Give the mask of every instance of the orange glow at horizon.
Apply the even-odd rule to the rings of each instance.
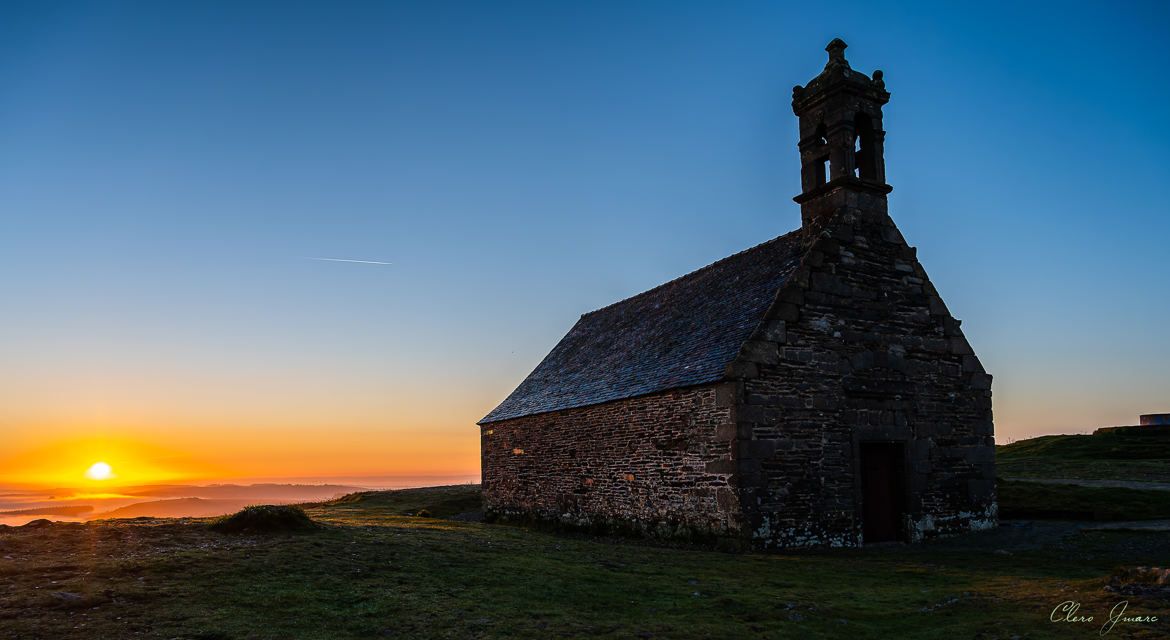
[[[79,486],[102,491],[99,487],[109,486],[113,482],[120,484],[130,484],[177,481],[200,475],[199,471],[208,466],[172,450],[135,441],[110,438],[67,439],[0,458],[0,481],[47,485]]]
[[[446,430],[431,431],[417,430],[378,433],[365,429],[340,430],[274,429],[176,429],[164,434],[125,429],[115,435],[98,438],[60,438],[38,447],[35,441],[0,452],[0,483],[71,487],[96,493],[106,491],[101,487],[180,483],[206,483],[249,478],[316,478],[372,476],[448,476],[479,475],[479,438],[474,426],[458,435]]]
[[[291,384],[279,394],[280,402],[252,387],[254,404],[215,393],[215,384],[174,385],[169,393],[156,382],[144,387],[108,389],[99,397],[76,397],[67,389],[58,397],[31,396],[27,402],[0,406],[0,428],[4,429],[4,441],[0,448],[0,484],[54,486],[101,492],[114,485],[215,483],[240,479],[347,478],[366,476],[478,476],[480,463],[478,420],[499,393],[446,396],[441,404],[416,387],[406,385],[387,393],[368,388],[337,390],[327,386],[307,393]],[[117,478],[101,480],[85,476],[85,471],[98,461],[108,464]],[[197,388],[204,395],[191,399],[170,397]]]
[[[98,500],[123,499],[132,499],[141,498],[141,496],[119,493],[77,493],[65,496],[51,496],[50,500],[61,501]]]

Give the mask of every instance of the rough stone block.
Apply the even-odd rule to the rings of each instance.
[[[798,286],[786,286],[781,289],[777,295],[776,300],[797,305],[803,305],[805,297],[804,294],[804,289]]]
[[[758,368],[756,363],[743,360],[736,360],[729,364],[726,369],[725,374],[728,378],[737,379],[748,379],[758,377]]]
[[[740,423],[748,422],[749,423],[761,423],[765,421],[765,408],[760,405],[750,405],[746,404],[739,407],[737,414]]]
[[[794,304],[786,302],[778,302],[772,306],[773,313],[772,317],[783,321],[792,322],[798,320],[800,316],[800,307]]]
[[[963,449],[963,459],[968,462],[974,463],[985,462],[994,462],[995,454],[993,447],[979,446],[975,447],[967,447]]]
[[[705,465],[704,470],[709,473],[720,474],[731,474],[737,471],[738,465],[736,461],[729,459],[711,460]]]
[[[763,339],[782,344],[785,340],[786,328],[786,322],[779,320],[767,320],[763,326],[760,336]]]
[[[968,480],[968,495],[969,499],[977,503],[984,502],[991,498],[994,494],[995,486],[994,478],[975,478]]]
[[[741,458],[768,458],[772,457],[776,449],[776,442],[769,440],[750,440],[739,442],[739,452]]]
[[[972,354],[963,356],[962,361],[962,371],[968,373],[985,373],[985,371],[977,357]]]
[[[970,385],[972,389],[981,390],[991,389],[992,376],[985,374],[970,374]]]

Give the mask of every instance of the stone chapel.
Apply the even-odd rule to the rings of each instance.
[[[869,75],[853,70],[844,57],[845,43],[838,39],[828,44],[829,63],[812,81],[793,89],[792,108],[799,122],[801,227],[637,295],[584,315],[524,381],[481,421],[483,497],[487,518],[524,520],[754,548],[855,547],[879,541],[908,541],[996,527],[991,379],[888,212],[882,110],[890,98],[880,70]]]

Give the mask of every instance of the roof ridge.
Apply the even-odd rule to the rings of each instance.
[[[584,318],[627,302],[654,293],[680,281],[691,277],[701,272],[712,269],[720,265],[766,245],[778,242],[798,234],[802,230],[798,228],[786,233],[742,250],[675,278],[649,289],[582,314],[579,318]]]

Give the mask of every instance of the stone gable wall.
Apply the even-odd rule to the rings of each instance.
[[[734,478],[735,396],[732,382],[673,390],[647,396],[501,421],[481,425],[483,496],[486,515],[492,519],[532,519],[567,526],[642,533],[654,536],[689,539],[734,538],[740,535],[740,512]]]
[[[837,212],[825,217],[802,264],[777,297],[766,319],[731,368],[739,381],[740,407],[737,416],[741,495],[749,538],[762,547],[855,546],[862,544],[858,452],[861,441],[903,442],[906,513],[900,526],[904,539],[912,540],[996,526],[990,380],[910,248],[885,212],[885,197],[841,190],[825,197],[824,206]]]

